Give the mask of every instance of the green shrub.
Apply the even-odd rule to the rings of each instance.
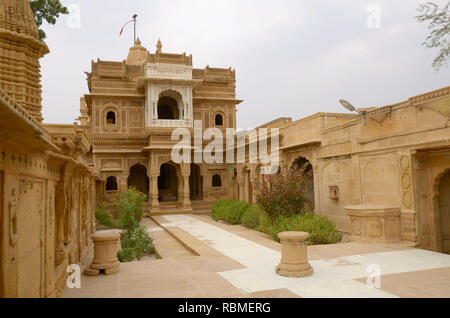
[[[117,254],[117,256],[120,262],[131,262],[136,259],[136,254],[134,249],[132,248],[123,248],[123,249],[118,251]]]
[[[212,207],[211,214],[212,218],[217,221],[219,220],[223,220],[231,224],[241,224],[241,219],[247,209],[251,207],[251,205],[245,202],[236,201],[225,199],[224,200],[220,200]]]
[[[135,188],[131,187],[125,192],[119,193],[117,197],[116,201],[114,205],[119,212],[119,216],[116,221],[116,225],[121,229],[127,230],[131,230],[137,228],[142,218],[143,213],[143,209],[145,205],[147,197],[146,195],[138,191]]]
[[[113,227],[113,220],[105,205],[102,205],[98,207],[95,213],[95,216],[99,224],[109,227]]]
[[[263,212],[260,216],[259,222],[259,226],[257,228],[258,231],[271,235],[272,235],[273,229],[272,222],[264,211]]]
[[[241,218],[241,223],[247,227],[253,229],[257,229],[260,225],[260,220],[264,213],[259,207],[255,206],[252,206],[245,210],[245,211],[242,217]]]
[[[315,215],[307,213],[309,214],[286,216],[281,216],[274,221],[273,224],[272,235],[275,240],[279,242],[278,233],[289,231],[296,231],[307,232],[311,235],[308,239],[308,245],[331,244],[340,242],[342,238],[342,234],[337,229],[335,224],[325,216]]]
[[[245,211],[251,207],[251,205],[246,202],[234,201],[230,204],[225,206],[223,214],[224,212],[223,220],[231,224],[239,224],[241,223],[241,219],[245,212]]]
[[[217,201],[213,206],[211,210],[211,217],[216,221],[223,219],[223,211],[225,206],[231,204],[232,200],[227,199],[224,199]]]
[[[122,237],[121,241],[123,249],[130,248],[135,252],[135,258],[139,260],[146,254],[153,254],[154,252],[153,239],[144,227],[138,227],[133,229],[126,232]]]

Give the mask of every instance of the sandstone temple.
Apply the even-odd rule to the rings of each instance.
[[[68,264],[82,263],[92,245],[91,235],[96,229],[95,210],[98,204],[111,202],[115,194],[132,186],[149,195],[146,215],[206,213],[218,199],[227,198],[256,203],[255,181],[261,178],[262,163],[247,155],[246,163],[175,163],[171,158],[171,151],[176,142],[170,139],[174,129],[185,128],[193,132],[195,121],[202,120],[202,129],[216,128],[224,132],[228,128],[236,128],[236,108],[242,101],[236,97],[236,74],[233,68],[194,68],[192,55],[165,52],[159,40],[154,51],[148,51],[138,39],[123,61],[93,61],[87,75],[87,92],[80,99],[80,116],[75,124],[44,124],[41,112],[40,58],[50,51],[40,39],[28,1],[0,0],[0,190],[0,297],[58,297],[65,288]],[[316,213],[329,216],[343,233],[347,233],[351,239],[370,243],[406,241],[421,248],[450,254],[450,85],[391,105],[361,109],[359,114],[320,113],[295,121],[288,117],[276,119],[259,127],[280,129],[280,165],[286,168],[299,163],[310,162],[313,172],[310,187],[310,204]],[[247,139],[247,150],[257,140]]]

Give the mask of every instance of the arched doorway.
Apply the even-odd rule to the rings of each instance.
[[[439,194],[438,198],[439,216],[440,233],[442,244],[442,252],[450,255],[450,171],[447,171],[441,179],[439,185]]]
[[[147,168],[140,164],[136,164],[130,168],[130,174],[127,181],[128,183],[128,187],[132,186],[133,187],[134,187],[139,191],[143,193],[148,195],[149,191],[149,179],[147,175]]]
[[[170,163],[166,163],[161,166],[160,171],[160,177],[159,175],[158,180],[159,202],[174,202],[178,201],[178,186],[179,188],[178,180],[178,176],[176,166]]]
[[[183,108],[182,97],[178,92],[171,90],[167,90],[160,94],[157,106],[158,120],[181,120],[184,116],[183,112]]]
[[[197,165],[192,163],[191,166],[191,172],[189,180],[190,192],[190,200],[193,201],[198,201],[203,199],[203,178],[201,174],[200,166]]]
[[[308,205],[313,209],[314,209],[314,178],[313,169],[312,165],[309,160],[303,157],[299,157],[292,163],[291,168],[294,169],[303,169],[303,176],[305,180],[305,184],[304,193],[307,200]]]

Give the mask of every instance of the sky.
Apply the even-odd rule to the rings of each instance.
[[[88,92],[85,72],[90,72],[91,60],[123,61],[134,41],[132,23],[126,27],[123,35],[119,37],[120,28],[136,13],[138,17],[137,34],[143,44],[150,52],[154,52],[159,37],[163,45],[163,52],[192,54],[195,68],[213,67],[236,68],[236,97],[245,101],[238,106],[237,121],[238,128],[248,129],[280,117],[291,117],[295,120],[320,112],[349,113],[338,102],[342,97],[358,108],[389,105],[406,100],[411,97],[450,85],[450,68],[446,65],[437,72],[431,65],[438,51],[425,48],[422,44],[428,34],[427,25],[416,21],[417,7],[426,0],[327,0],[315,1],[293,0],[102,0],[61,0],[73,13],[60,17],[55,25],[43,25],[50,53],[41,59],[44,123],[73,123],[79,115],[79,98]],[[434,1],[440,5],[448,1]]]

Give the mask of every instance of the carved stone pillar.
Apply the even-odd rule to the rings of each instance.
[[[190,166],[190,164],[182,164],[181,167],[181,174],[183,186],[182,191],[182,196],[183,202],[182,200],[183,205],[183,209],[187,210],[186,209],[190,210],[191,208],[190,194],[189,179],[191,171]]]
[[[190,193],[189,180],[189,175],[183,175],[183,182],[184,186],[183,195],[183,209],[191,209]]]
[[[159,202],[158,197],[159,193],[158,188],[158,175],[152,175],[148,178],[150,178],[150,197],[151,211],[158,211],[159,209]]]
[[[119,185],[118,190],[121,191],[127,191],[128,187],[128,179],[129,175],[125,175],[127,174],[123,175],[119,178]]]

